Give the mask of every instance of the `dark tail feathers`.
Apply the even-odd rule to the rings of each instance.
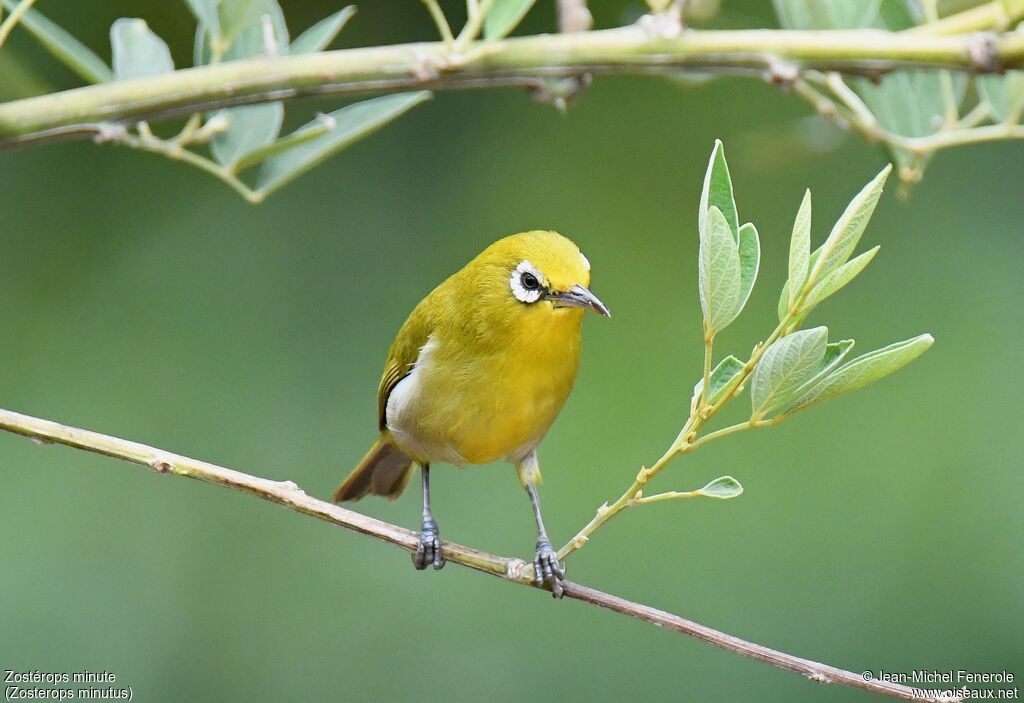
[[[337,490],[332,498],[335,503],[352,500],[357,500],[368,494],[385,496],[392,500],[398,499],[411,477],[413,460],[407,456],[395,445],[389,432],[385,431],[380,436],[366,455]]]

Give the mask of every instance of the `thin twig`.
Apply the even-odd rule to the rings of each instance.
[[[450,44],[455,40],[449,24],[445,16],[443,11],[436,0],[422,0],[433,20],[443,42]]]
[[[159,473],[178,475],[239,490],[413,552],[418,542],[417,534],[404,528],[313,498],[291,481],[273,481],[165,451],[151,446],[0,409],[0,429],[50,443],[55,443],[143,465]],[[746,641],[673,614],[568,581],[564,583],[564,597],[598,606],[687,635],[734,653],[798,674],[820,683],[837,683],[909,701],[952,701],[960,699],[923,698],[915,696],[913,689],[788,654]],[[499,556],[445,541],[443,547],[446,560],[526,586],[535,587],[529,567],[523,560]]]
[[[710,345],[713,335],[709,335],[705,325],[705,352],[703,388],[696,402],[692,403],[690,414],[673,443],[651,468],[642,467],[629,487],[612,504],[605,503],[596,512],[595,516],[571,539],[558,552],[559,559],[564,559],[584,546],[598,529],[624,510],[636,504],[648,482],[660,473],[678,457],[691,452],[701,445],[740,430],[771,425],[782,419],[762,420],[757,418],[710,433],[702,438],[698,438],[700,431],[719,410],[732,398],[739,393],[765,351],[772,343],[797,327],[803,304],[815,280],[812,274],[793,307],[764,342],[758,344],[743,367],[721,391],[722,397],[714,404],[709,403],[709,373],[712,351]]]
[[[1024,3],[1008,3],[1003,0],[993,0],[931,22],[905,30],[907,34],[928,35],[934,36],[963,34],[991,30],[1005,30],[1024,17]],[[1007,11],[1012,7],[1012,12]]]
[[[34,4],[36,0],[22,0],[0,25],[0,46],[2,46],[15,26]]]
[[[179,160],[214,176],[228,185],[249,202],[255,204],[262,202],[265,196],[259,191],[251,189],[230,170],[203,156],[187,149],[175,142],[162,140],[144,131],[139,137],[126,133],[112,137],[109,141],[143,151],[162,155],[173,160]],[[147,124],[143,122],[139,126]]]
[[[1003,123],[955,131],[941,132],[933,135],[922,137],[901,137],[894,141],[898,146],[916,155],[925,155],[940,149],[971,144],[1012,139],[1024,139],[1024,126]]]

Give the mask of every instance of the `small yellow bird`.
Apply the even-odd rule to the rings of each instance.
[[[356,500],[370,493],[396,499],[408,484],[414,463],[422,467],[423,513],[419,545],[412,559],[417,569],[443,567],[439,531],[430,509],[429,465],[441,461],[458,466],[505,459],[514,464],[532,503],[538,531],[534,565],[537,584],[549,583],[555,596],[561,593],[564,574],[544,527],[536,487],[541,478],[536,450],[572,390],[578,368],[582,317],[586,308],[610,318],[609,309],[590,291],[590,263],[571,240],[553,231],[532,231],[501,238],[431,292],[410,314],[391,346],[378,392],[379,438],[334,495],[334,502]]]

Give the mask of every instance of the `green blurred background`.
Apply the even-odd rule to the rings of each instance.
[[[806,186],[815,192],[815,239],[820,242],[847,201],[885,162],[880,152],[815,120],[799,100],[749,78],[682,84],[657,78],[598,78],[565,116],[512,90],[443,94],[254,207],[208,176],[155,156],[77,142],[0,154],[4,344],[0,345],[1,406],[141,441],[268,477],[294,480],[313,495],[328,496],[375,436],[375,391],[387,346],[410,308],[437,283],[500,235],[531,228],[554,228],[575,239],[593,263],[594,289],[614,310],[613,320],[587,319],[582,369],[574,394],[542,447],[543,497],[550,532],[561,543],[669,444],[683,420],[702,359],[696,280],[696,206],[706,160],[715,137],[726,142],[741,217],[759,225],[763,271],[746,312],[722,337],[719,350],[742,355],[772,328],[793,217]],[[852,669],[1024,670],[1024,586],[1019,349],[1024,345],[1021,144],[973,146],[939,156],[906,202],[890,186],[863,241],[883,251],[863,276],[813,315],[835,338],[856,337],[860,352],[928,330],[938,341],[931,352],[893,377],[764,432],[737,435],[679,461],[657,483],[663,489],[689,489],[729,472],[747,488],[741,500],[658,504],[620,517],[569,562],[572,579],[684,615],[764,644]],[[578,701],[633,697],[649,700],[864,700],[867,694],[837,687],[817,688],[798,677],[580,603],[563,602],[451,565],[440,573],[415,573],[404,552],[231,491],[161,476],[104,458],[0,435],[0,668],[113,671],[143,701],[224,700]],[[507,555],[529,556],[535,538],[528,502],[509,466],[435,471],[434,505],[444,538]],[[118,16],[141,16],[170,43],[178,65],[189,65],[194,24],[183,2],[48,0],[38,7],[106,56],[108,26]],[[431,38],[433,29],[419,3],[365,2],[338,44],[350,46]],[[3,51],[2,98],[77,85],[75,78],[17,31]],[[366,501],[358,509],[415,529],[420,499],[413,489],[396,502]],[[722,22],[770,26],[769,3],[728,1]],[[295,0],[283,3],[294,34],[337,7]],[[598,26],[613,26],[640,13],[638,3],[592,2]],[[340,100],[291,102],[288,118],[297,124]],[[550,30],[553,3],[541,1],[522,31]]]

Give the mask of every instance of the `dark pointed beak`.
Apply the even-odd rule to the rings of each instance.
[[[547,299],[552,301],[554,307],[579,307],[591,310],[606,317],[611,317],[611,313],[604,303],[587,288],[579,285],[574,285],[570,290],[563,292],[556,292],[548,295]]]

